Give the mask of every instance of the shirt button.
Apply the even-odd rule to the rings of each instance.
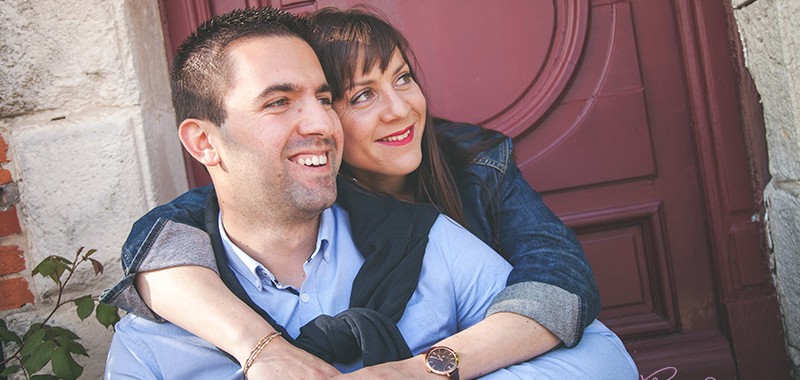
[[[310,299],[309,295],[306,293],[302,293],[300,296],[300,298],[301,302],[305,303],[309,301]]]

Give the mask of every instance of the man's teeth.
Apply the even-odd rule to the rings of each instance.
[[[297,164],[308,166],[316,166],[325,165],[327,162],[327,156],[324,154],[320,155],[302,158],[302,157],[297,160]]]
[[[408,131],[400,135],[388,137],[386,138],[380,139],[380,141],[400,141],[405,139],[410,135],[411,131],[410,128]]]

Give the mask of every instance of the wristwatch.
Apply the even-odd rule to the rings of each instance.
[[[428,372],[440,375],[448,376],[449,379],[454,380],[459,380],[458,366],[459,360],[455,351],[448,347],[442,346],[434,346],[427,351],[425,355],[425,365]]]

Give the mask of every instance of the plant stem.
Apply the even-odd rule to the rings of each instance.
[[[69,300],[62,303],[61,300],[67,284],[70,280],[78,265],[84,261],[84,259],[79,257],[84,247],[80,247],[76,254],[71,267],[68,271],[69,273],[66,279],[62,282],[59,276],[57,283],[58,287],[57,299],[54,307],[44,320],[34,332],[43,328],[59,308],[66,304],[74,301],[76,299]],[[0,365],[4,365],[13,359],[21,360],[18,356],[25,344],[19,344],[19,346],[14,353],[10,355],[10,357],[0,361]],[[29,376],[23,367],[24,374],[27,379]]]

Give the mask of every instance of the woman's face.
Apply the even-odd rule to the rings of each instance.
[[[402,57],[400,51],[395,49],[385,72],[376,64],[367,75],[357,71],[354,77],[354,87],[346,90],[343,97],[333,105],[341,120],[344,133],[344,160],[353,169],[353,175],[372,189],[395,195],[407,190],[405,177],[419,166],[422,158],[421,141],[425,126],[426,102],[421,89],[411,76],[409,67]],[[355,67],[362,67],[360,63]]]

